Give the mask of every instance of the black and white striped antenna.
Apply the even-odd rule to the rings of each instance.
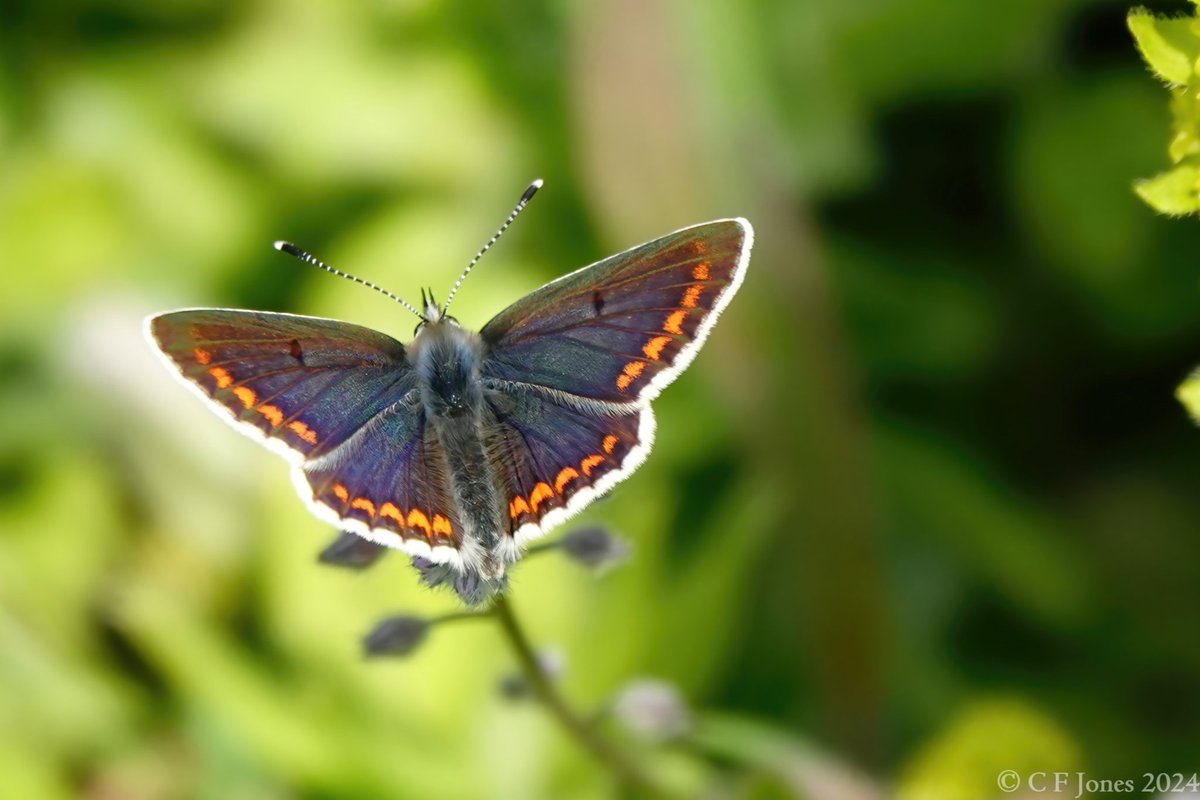
[[[326,264],[302,249],[288,242],[282,240],[274,242],[274,248],[293,256],[300,260],[315,266],[336,275],[361,284],[380,293],[411,311],[420,319],[425,320],[424,315],[409,303],[385,289],[365,280],[341,271]]]
[[[505,221],[491,238],[479,251],[467,266],[453,286],[448,295],[442,310],[442,316],[445,316],[457,291],[473,268],[487,251],[491,248],[512,223],[542,186],[544,182],[540,178],[533,181],[524,192],[515,206]]]

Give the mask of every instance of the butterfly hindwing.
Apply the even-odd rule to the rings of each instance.
[[[445,477],[443,461],[419,403],[401,403],[373,418],[334,453],[306,461],[299,469],[297,487],[317,515],[369,539],[438,561],[454,560],[454,555],[464,542]]]
[[[718,316],[740,284],[748,261],[753,232],[746,220],[734,219],[710,222],[682,230],[611,257],[549,283],[506,309],[483,328],[481,334],[489,349],[483,373],[494,385],[506,382],[532,384],[584,398],[611,403],[644,402],[654,397],[690,362]]]
[[[518,388],[488,393],[489,429],[488,451],[500,486],[508,535],[517,547],[549,530],[557,522],[578,511],[631,472],[644,460],[653,439],[654,419],[650,407],[635,407],[609,414],[598,414],[571,406],[536,389]]]

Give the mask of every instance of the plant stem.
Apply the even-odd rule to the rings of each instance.
[[[528,639],[516,618],[506,596],[500,593],[494,600],[492,610],[499,622],[506,639],[516,656],[523,675],[535,695],[552,714],[571,737],[598,761],[610,770],[624,783],[651,797],[667,798],[672,796],[647,775],[643,769],[623,752],[597,733],[594,726],[572,709],[545,674]]]

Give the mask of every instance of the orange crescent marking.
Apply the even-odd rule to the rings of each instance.
[[[531,509],[523,496],[515,496],[510,503],[510,517],[515,520],[521,514],[527,514],[531,512]]]
[[[347,501],[349,497],[346,487],[341,484],[335,484],[333,487],[333,492],[336,497],[343,502]]]
[[[581,463],[581,469],[584,476],[590,477],[592,470],[597,466],[601,464],[605,461],[604,457],[598,454],[593,454],[585,458]]]
[[[207,372],[216,380],[217,388],[222,389],[226,388],[232,384],[232,379],[228,372],[223,368],[219,367],[212,367]]]
[[[671,337],[663,336],[659,336],[650,340],[643,348],[643,353],[649,358],[653,360],[658,360],[665,346],[672,341]]]
[[[534,488],[530,496],[530,505],[535,513],[543,501],[554,496],[554,491],[549,485],[543,482],[539,482]]]
[[[369,516],[374,517],[375,515],[375,506],[373,502],[366,498],[360,497],[354,499],[351,503],[351,508],[356,509],[363,510],[367,512]]]
[[[687,311],[683,310],[677,310],[668,315],[663,324],[663,330],[673,334],[682,335],[683,331],[680,325],[687,315]]]
[[[317,435],[302,421],[297,420],[289,423],[288,428],[294,432],[300,439],[310,444],[317,444]]]
[[[196,361],[201,365],[206,365],[211,362],[212,354],[208,351],[201,348],[197,348],[193,350]]]
[[[606,454],[611,454],[618,440],[614,435],[607,435],[602,443],[602,448]]]
[[[686,290],[681,302],[681,306],[688,308],[695,308],[698,300],[703,291],[703,286],[693,285]]]
[[[558,494],[562,494],[567,484],[579,477],[579,472],[572,467],[564,467],[558,474],[555,480],[555,489]]]
[[[379,513],[380,518],[391,518],[400,525],[403,526],[405,522],[404,516],[397,506],[390,502],[385,502],[380,506]]]
[[[705,281],[709,279],[710,275],[710,264],[707,262],[701,262],[694,267],[692,273],[694,280],[701,281]]]
[[[278,427],[283,422],[283,414],[279,408],[268,404],[263,404],[257,408],[259,413],[265,417],[271,422],[272,426]]]
[[[421,528],[427,538],[431,537],[432,531],[430,523],[427,516],[419,510],[414,509],[409,512],[407,520],[408,526],[414,528]]]
[[[257,397],[255,392],[247,387],[243,386],[239,386],[232,389],[233,393],[243,405],[247,409],[251,408],[257,401]]]
[[[632,381],[638,377],[645,368],[645,362],[639,361],[633,361],[626,364],[621,375],[618,376],[616,383],[619,390],[624,391],[628,388]]]
[[[434,535],[441,534],[449,538],[452,533],[452,528],[448,519],[441,514],[435,514],[432,523],[432,530]]]

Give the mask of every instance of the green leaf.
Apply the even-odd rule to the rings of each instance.
[[[1054,721],[1023,701],[994,699],[978,702],[966,709],[939,735],[927,744],[903,772],[895,796],[900,800],[916,800],[920,798],[980,798],[996,796],[998,776],[1007,771],[1015,772],[1019,780],[1026,780],[1035,772],[1072,772],[1078,769],[1082,759],[1078,747],[1068,734]]]
[[[1187,85],[1194,75],[1194,65],[1200,53],[1200,38],[1196,34],[1194,18],[1179,18],[1173,19],[1156,17],[1145,9],[1140,8],[1130,11],[1127,20],[1128,26],[1145,61],[1161,78],[1174,85]]]
[[[1177,388],[1176,396],[1196,421],[1200,424],[1200,369],[1197,369]],[[1193,0],[1199,3],[1200,0]]]
[[[1191,165],[1181,165],[1169,171],[1149,179],[1134,182],[1134,191],[1150,206],[1161,213],[1172,215],[1181,215],[1200,211],[1200,170]]]

